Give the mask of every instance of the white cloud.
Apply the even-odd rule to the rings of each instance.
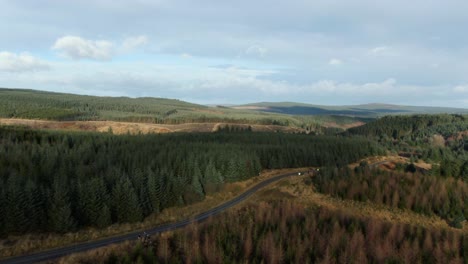
[[[51,67],[45,62],[26,53],[17,54],[4,51],[0,53],[0,71],[13,72],[27,72],[34,71],[47,70]]]
[[[81,59],[104,60],[109,60],[118,54],[128,53],[140,47],[147,45],[149,42],[148,37],[144,35],[129,37],[124,39],[120,44],[106,40],[90,40],[75,36],[65,36],[58,39],[52,47],[52,49],[58,51],[65,57],[77,60]]]
[[[468,85],[460,85],[453,88],[453,90],[454,92],[459,93],[468,93]]]
[[[261,58],[265,57],[268,52],[268,49],[260,45],[256,44],[251,46],[246,49],[245,54],[250,55],[261,57]]]
[[[148,37],[144,35],[140,35],[140,36],[133,37],[129,37],[124,40],[122,44],[122,49],[125,51],[130,51],[134,49],[148,44]]]
[[[111,60],[114,50],[114,46],[112,42],[104,40],[99,40],[95,41],[91,40],[87,40],[80,37],[74,36],[65,36],[58,39],[53,46],[52,49],[58,51],[66,57],[77,60],[82,59],[107,60]]]
[[[339,59],[334,58],[332,59],[328,62],[329,65],[336,66],[342,65],[344,63]]]

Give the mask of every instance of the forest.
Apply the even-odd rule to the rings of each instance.
[[[443,230],[383,221],[378,219],[354,216],[339,210],[335,211],[320,207],[308,208],[294,201],[269,201],[226,212],[221,216],[197,226],[193,225],[172,233],[154,238],[154,244],[149,247],[138,246],[130,247],[125,250],[113,251],[99,261],[106,263],[360,263],[465,263],[468,258],[468,238],[461,233],[453,230]],[[95,258],[82,258],[80,263],[94,263]]]
[[[429,215],[436,215],[448,221],[451,226],[461,228],[461,223],[468,218],[468,183],[452,177],[446,178],[429,175],[423,175],[416,173],[388,172],[379,170],[359,169],[354,171],[349,169],[344,168],[342,169],[323,169],[320,174],[313,177],[312,180],[317,191],[344,199],[350,199],[363,202],[370,202],[396,208],[412,210],[418,213]]]
[[[383,154],[383,150],[376,143],[361,137],[312,136],[299,134],[253,133],[248,131],[230,132],[156,135],[130,135],[116,136],[109,133],[69,133],[36,131],[23,128],[0,127],[0,216],[0,236],[33,232],[69,232],[85,227],[105,227],[114,223],[136,222],[151,214],[172,206],[189,204],[203,199],[206,193],[216,191],[222,183],[246,179],[257,175],[263,169],[315,166],[342,166],[368,156]]]
[[[363,126],[349,129],[345,134],[352,135],[360,135],[377,141],[384,147],[399,154],[405,154],[409,156],[414,160],[418,159],[422,159],[435,165],[431,173],[439,176],[461,178],[468,182],[468,136],[464,135],[468,130],[468,115],[454,115],[443,114],[439,115],[388,116],[379,119]]]
[[[390,137],[394,139],[403,139],[409,137],[416,139],[420,138],[425,134],[432,134],[437,133],[447,136],[459,131],[466,130],[468,127],[468,115],[444,114],[439,114],[437,115],[416,115],[404,116],[400,115],[396,116],[385,116],[381,118],[362,126],[349,129],[348,133],[382,138],[385,137]],[[420,133],[427,129],[427,133]]]
[[[0,117],[7,118],[40,119],[45,120],[68,121],[115,121],[164,124],[199,123],[215,123],[219,122],[228,123],[274,125],[303,127],[308,126],[320,127],[327,122],[332,122],[338,124],[346,124],[360,121],[360,118],[324,115],[320,116],[302,116],[234,109],[222,106],[212,107],[171,99],[144,97],[140,98],[118,97],[107,97],[89,96],[20,89],[0,89]]]

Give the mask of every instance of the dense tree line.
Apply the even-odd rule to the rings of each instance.
[[[319,192],[346,199],[351,199],[359,201],[368,201],[393,207],[412,210],[419,213],[430,215],[435,214],[447,220],[452,225],[459,227],[461,222],[468,218],[468,183],[452,178],[443,178],[417,174],[395,172],[375,171],[359,168],[355,171],[344,169],[326,169],[321,171],[320,175],[313,177],[312,181]]]
[[[377,219],[353,216],[341,211],[333,211],[323,208],[307,209],[297,203],[286,201],[278,202],[262,203],[258,205],[252,205],[237,211],[230,211],[199,226],[192,226],[170,234],[155,238],[155,245],[149,248],[143,248],[142,246],[130,247],[125,251],[112,252],[103,259],[84,258],[81,263],[94,263],[98,261],[106,263],[277,263],[450,263],[465,263],[468,258],[468,238],[460,232],[427,228],[398,223],[385,222]]]
[[[402,139],[406,136],[418,136],[418,132],[425,130],[432,135],[431,131],[441,134],[452,134],[459,131],[460,128],[467,128],[468,122],[468,115],[442,114],[437,115],[422,115],[400,116],[385,116],[372,122],[365,124],[367,125],[352,128],[348,130],[348,133],[374,137],[390,137],[394,139]]]
[[[0,127],[0,216],[0,231],[2,235],[35,231],[45,231],[64,232],[87,226],[104,227],[113,223],[134,222],[168,207],[187,204],[203,199],[206,193],[216,191],[223,183],[246,179],[256,175],[263,169],[310,166],[341,166],[368,156],[382,153],[375,143],[362,138],[316,137],[304,135],[241,132],[235,133],[147,135],[130,135],[116,136],[109,134],[45,132],[18,128]]]
[[[431,163],[437,163],[432,172],[433,175],[439,175],[445,177],[453,177],[462,179],[468,182],[468,133],[468,115],[449,115],[424,115],[402,116],[388,116],[369,123],[363,126],[354,128],[348,130],[347,134],[358,135],[362,135],[376,140],[387,149],[406,154],[409,157],[416,159],[420,158]]]

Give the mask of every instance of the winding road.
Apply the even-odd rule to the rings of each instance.
[[[138,236],[142,233],[142,229],[131,233],[107,238],[101,240],[85,242],[83,243],[52,249],[28,255],[18,256],[7,259],[0,260],[0,264],[9,264],[32,263],[52,260],[67,255],[107,246],[112,244],[119,243],[130,240],[136,240]],[[250,188],[250,189],[236,197],[222,204],[207,211],[190,218],[173,223],[162,225],[149,230],[145,230],[148,234],[152,235],[181,228],[191,224],[201,222],[226,210],[236,205],[245,200],[260,189],[272,183],[294,175],[298,175],[298,172],[295,172],[276,176],[263,181]]]

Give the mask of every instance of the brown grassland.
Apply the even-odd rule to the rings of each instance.
[[[34,129],[59,130],[72,131],[106,132],[112,131],[113,134],[138,134],[186,132],[215,132],[220,128],[227,126],[246,129],[250,126],[252,131],[259,132],[277,132],[275,131],[290,133],[304,132],[304,129],[293,127],[274,125],[237,124],[223,123],[189,123],[170,125],[172,124],[131,123],[133,122],[99,121],[56,121],[44,120],[22,119],[18,119],[0,118],[0,125],[21,126],[25,126]]]

